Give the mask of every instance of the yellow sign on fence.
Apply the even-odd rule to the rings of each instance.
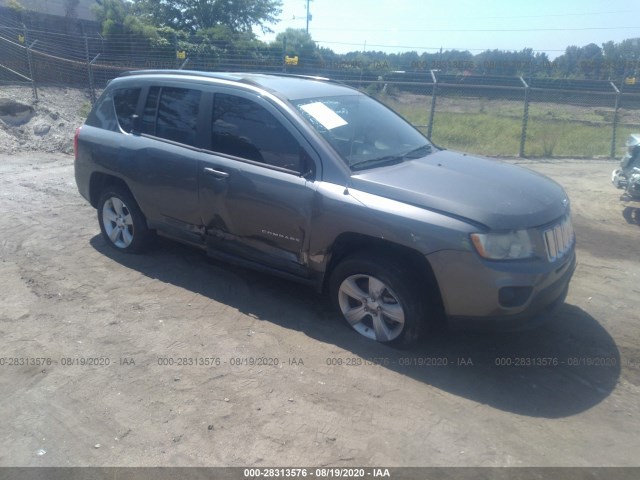
[[[185,59],[186,57],[186,51],[177,51],[176,54],[177,59]]]
[[[285,56],[285,64],[288,65],[297,65],[298,63],[298,56],[291,57],[287,56]]]
[[[635,85],[636,83],[636,77],[627,77],[624,82],[625,84],[630,85]]]

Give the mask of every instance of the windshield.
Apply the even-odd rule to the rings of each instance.
[[[380,103],[365,95],[347,95],[305,99],[293,102],[303,116],[331,145],[353,171],[401,162],[407,159],[423,157],[432,151],[431,145],[423,135],[399,116]]]

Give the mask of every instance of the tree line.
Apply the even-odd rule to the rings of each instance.
[[[448,50],[432,53],[411,51],[400,53],[388,53],[380,51],[355,51],[340,55],[329,48],[319,46],[305,30],[289,28],[277,35],[274,41],[265,42],[258,39],[253,30],[271,32],[269,25],[275,24],[281,11],[281,0],[136,0],[98,0],[94,11],[105,42],[106,57],[116,61],[122,56],[164,54],[172,56],[177,51],[194,60],[193,67],[230,68],[239,66],[281,68],[293,72],[309,73],[329,71],[338,74],[351,75],[382,76],[401,71],[429,75],[430,70],[459,75],[486,75],[536,77],[617,81],[640,75],[640,38],[628,39],[618,43],[611,41],[598,45],[591,43],[585,46],[568,46],[563,54],[551,61],[545,52],[536,52],[528,48],[519,51],[489,50],[475,54],[468,51]],[[284,58],[293,59],[288,64]]]

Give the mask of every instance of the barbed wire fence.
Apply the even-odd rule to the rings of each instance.
[[[419,64],[410,70],[394,71],[389,65],[343,60],[326,61],[312,55],[288,56],[286,44],[241,47],[199,36],[183,37],[168,33],[150,39],[129,35],[115,35],[105,39],[98,33],[67,34],[28,28],[18,23],[0,19],[0,85],[22,85],[32,87],[34,103],[38,101],[38,88],[60,86],[86,89],[92,104],[109,81],[125,71],[137,69],[190,69],[207,71],[274,72],[324,76],[364,90],[407,118],[437,144],[448,148],[495,156],[548,157],[615,157],[628,134],[640,130],[640,84],[635,86],[635,78],[615,81],[586,81],[548,78],[529,76],[473,75],[473,64],[467,72],[453,71],[445,64]]]

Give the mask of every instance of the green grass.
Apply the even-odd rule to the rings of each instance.
[[[432,139],[436,144],[451,149],[486,155],[507,156],[518,154],[521,125],[520,121],[509,118],[480,113],[476,114],[446,113],[436,113],[432,135]]]
[[[432,135],[434,143],[449,149],[490,156],[517,156],[519,152],[522,126],[523,103],[512,101],[498,101],[478,99],[449,100],[449,104],[442,103],[436,110]],[[612,130],[611,121],[612,114],[608,109],[578,107],[559,104],[531,104],[525,147],[525,157],[605,157],[610,155]],[[408,103],[389,96],[381,96],[380,100],[409,120],[413,125],[428,125],[430,104],[427,100]],[[640,125],[636,127],[626,125],[619,127],[617,132],[615,156],[621,156],[624,143],[629,134],[640,130]],[[427,133],[427,127],[420,127],[421,132]],[[456,111],[442,111],[446,108]]]
[[[79,116],[83,119],[87,117],[92,107],[90,102],[84,102],[80,107],[78,110],[79,114]]]

